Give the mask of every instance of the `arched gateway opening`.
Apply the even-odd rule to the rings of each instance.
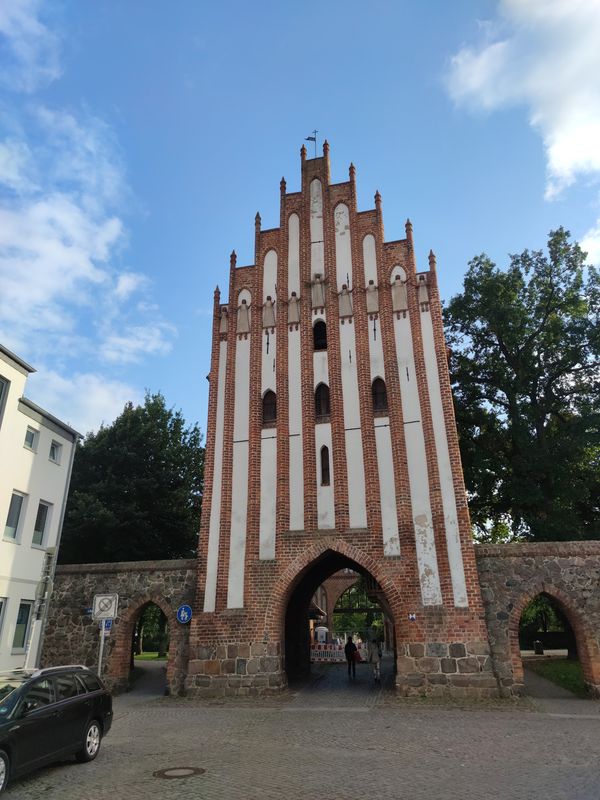
[[[577,694],[583,695],[587,692],[597,696],[600,682],[600,650],[597,640],[584,617],[560,591],[545,587],[539,593],[523,597],[514,609],[509,632],[515,681],[525,685],[526,691],[540,697],[547,692],[547,680]],[[531,672],[545,679],[541,682],[531,678]]]
[[[393,610],[380,584],[369,570],[347,555],[333,550],[326,550],[299,573],[289,592],[285,616],[284,651],[284,667],[288,680],[293,683],[307,678],[311,671],[311,647],[315,641],[314,630],[315,594],[331,577],[344,571],[353,576],[351,583],[359,583],[373,618],[376,611],[380,611],[382,631],[385,619],[387,626],[386,634],[388,640],[387,647],[395,654],[394,617]],[[317,606],[317,613],[328,613],[328,642],[323,643],[333,646],[344,642],[332,641],[341,637],[332,635],[331,631],[335,630],[333,620],[334,606],[325,611]],[[365,636],[376,633],[374,628],[361,631]],[[352,635],[355,631],[346,631]]]

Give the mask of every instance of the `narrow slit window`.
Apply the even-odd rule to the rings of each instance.
[[[263,425],[269,425],[276,422],[277,415],[276,410],[276,396],[274,392],[269,390],[264,395],[262,403],[262,421]]]
[[[388,404],[386,386],[384,381],[380,378],[376,378],[373,382],[372,387],[372,396],[373,410],[376,412],[384,412],[388,410]]]
[[[317,420],[322,420],[328,418],[330,414],[330,405],[329,388],[324,384],[319,384],[315,393],[315,412]]]
[[[330,474],[329,455],[329,451],[327,446],[323,446],[320,451],[321,463],[321,486],[330,486]]]
[[[313,342],[315,351],[327,350],[327,334],[326,323],[322,320],[318,320],[313,327]]]

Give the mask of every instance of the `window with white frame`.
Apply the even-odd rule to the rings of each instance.
[[[24,446],[29,449],[34,451],[37,449],[38,431],[34,428],[28,426],[25,435]]]
[[[29,600],[25,600],[20,603],[15,629],[12,646],[13,650],[24,650],[26,646],[32,614],[33,605],[33,601]]]
[[[17,539],[19,524],[21,518],[25,497],[25,495],[15,491],[13,491],[9,507],[4,533],[4,538],[15,541]]]
[[[32,544],[42,546],[44,542],[46,532],[49,522],[51,504],[44,501],[40,501],[38,507],[32,540]]]
[[[55,463],[59,464],[61,459],[62,445],[54,440],[52,440],[50,447],[49,460]]]

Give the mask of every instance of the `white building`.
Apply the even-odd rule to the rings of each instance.
[[[53,574],[77,439],[80,434],[24,397],[27,376],[35,370],[0,344],[0,553],[0,669],[14,668],[36,664],[40,647],[41,605],[36,610],[36,599],[45,594],[39,587],[43,572]]]

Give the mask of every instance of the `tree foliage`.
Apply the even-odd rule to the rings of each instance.
[[[451,351],[451,370],[462,457],[473,522],[479,538],[502,541],[517,535],[538,540],[584,539],[600,537],[600,326],[600,288],[597,270],[584,264],[586,255],[563,228],[549,233],[547,251],[527,251],[511,256],[507,270],[500,270],[484,253],[470,262],[462,293],[452,298],[444,314]]]
[[[143,405],[127,404],[122,413],[112,424],[88,435],[76,452],[59,556],[62,563],[108,562],[192,557],[196,551],[202,493],[204,453],[198,425],[187,426],[180,411],[168,409],[162,394],[147,394]]]

